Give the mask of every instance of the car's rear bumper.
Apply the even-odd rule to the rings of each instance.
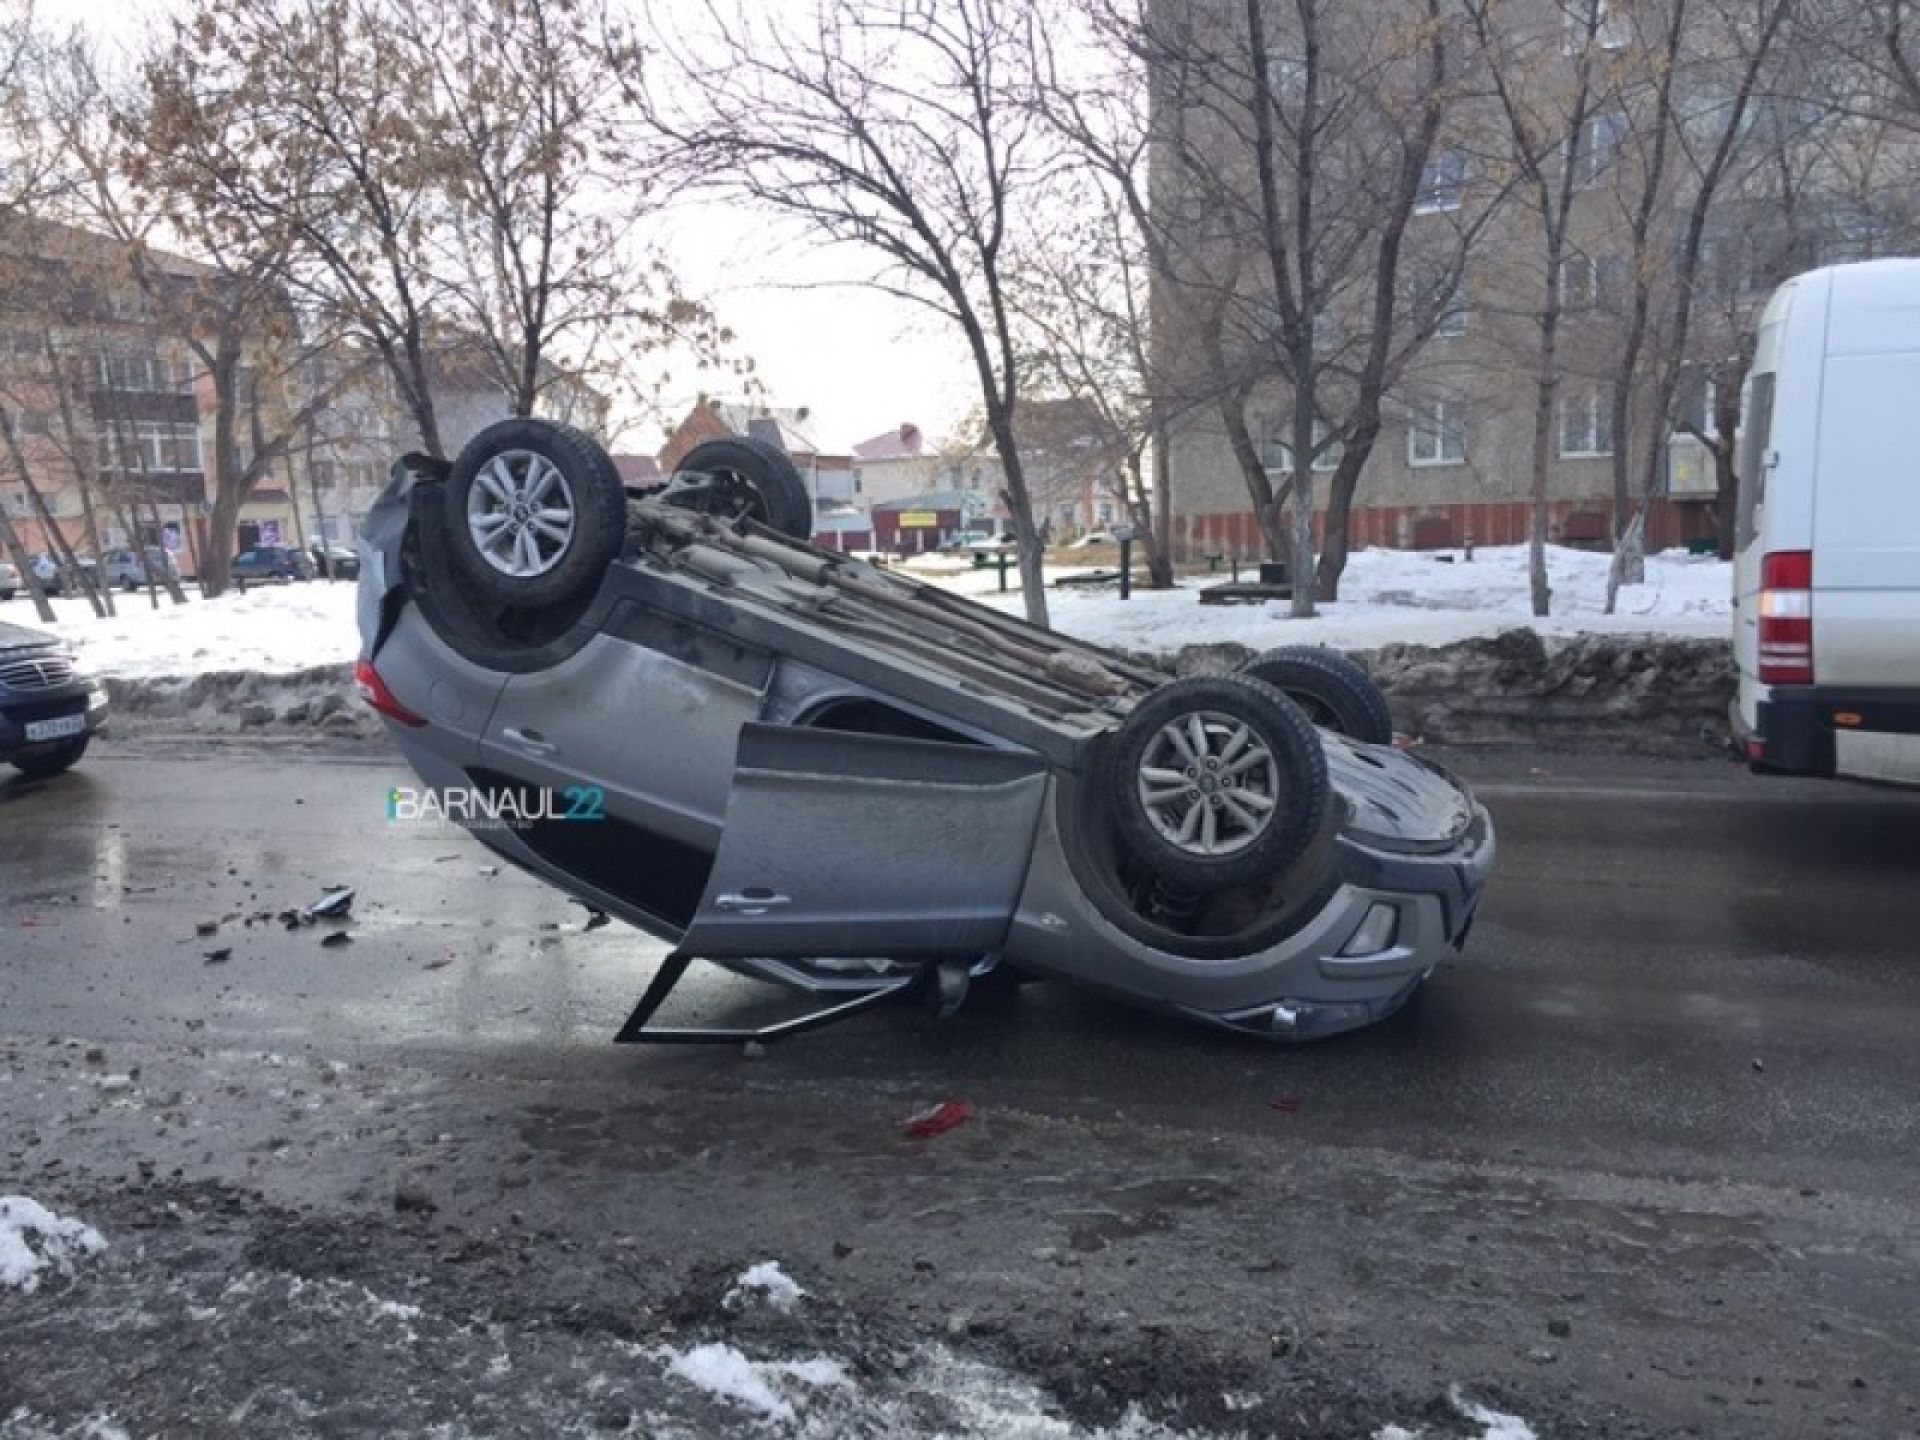
[[[1730,710],[1736,742],[1752,769],[1762,773],[1875,780],[1920,785],[1920,687],[1837,687],[1817,686],[1773,687],[1757,705],[1757,724],[1749,729],[1743,722],[1737,702]]]

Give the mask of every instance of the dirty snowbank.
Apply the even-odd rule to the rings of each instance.
[[[73,1218],[60,1216],[33,1199],[20,1195],[0,1195],[0,1288],[30,1293],[38,1289],[45,1273],[72,1274],[76,1260],[104,1251],[107,1242],[93,1227]]]

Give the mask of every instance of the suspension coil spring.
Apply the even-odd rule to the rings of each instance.
[[[1182,931],[1197,921],[1205,903],[1204,896],[1179,888],[1160,878],[1155,878],[1148,895],[1146,908],[1149,919],[1172,930]]]

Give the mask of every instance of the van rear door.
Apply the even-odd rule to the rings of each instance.
[[[1909,273],[1899,285],[1878,265],[1836,271],[1829,325],[1816,474],[1813,576],[1814,678],[1821,686],[1920,687],[1920,287]]]

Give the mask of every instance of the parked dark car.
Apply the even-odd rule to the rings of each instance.
[[[1181,679],[845,555],[813,548],[808,495],[785,453],[746,438],[707,442],[661,487],[628,493],[608,455],[584,434],[537,420],[512,420],[487,428],[451,463],[410,456],[397,463],[363,530],[358,685],[441,810],[515,865],[675,946],[621,1035],[628,1040],[696,1038],[647,1023],[695,957],[837,1000],[788,1031],[919,986],[942,1013],[993,972],[1070,981],[1139,1004],[1265,1038],[1305,1040],[1390,1015],[1467,936],[1495,851],[1492,821],[1464,786],[1437,765],[1395,746],[1385,700],[1361,668],[1337,653],[1298,647],[1258,656],[1238,673]]]
[[[0,602],[11,600],[17,592],[22,583],[19,571],[12,563],[0,559]]]
[[[43,633],[0,622],[0,759],[32,777],[47,777],[64,771],[82,759],[91,738],[105,730],[109,716],[105,688],[80,676],[63,642]]]
[[[230,576],[242,589],[248,583],[305,581],[313,575],[311,563],[299,548],[284,546],[259,546],[241,552],[232,560]]]
[[[316,540],[309,545],[309,553],[315,576],[322,579],[357,580],[360,572],[360,562],[357,553],[351,548],[335,543]]]

